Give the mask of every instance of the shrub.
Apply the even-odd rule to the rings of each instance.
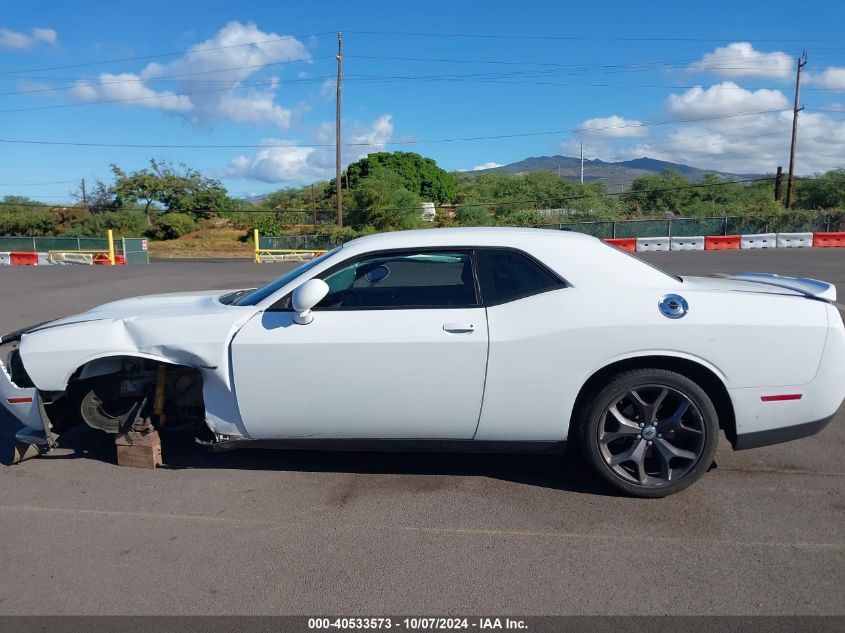
[[[30,210],[0,210],[0,235],[36,237],[54,235],[58,232],[59,224],[58,216],[47,209],[32,209]]]
[[[253,218],[252,229],[258,229],[260,236],[281,236],[284,230],[284,227],[275,214],[269,213],[267,214],[253,214],[257,216]]]
[[[136,237],[144,234],[149,229],[149,223],[147,217],[143,211],[135,210],[122,210],[124,211],[104,212],[89,216],[79,221],[73,222],[64,235],[75,237],[104,237],[108,229],[113,229],[115,237],[132,236]]]
[[[157,218],[153,226],[148,232],[149,236],[156,239],[163,240],[176,239],[186,234],[196,230],[196,222],[190,215],[172,212],[163,214]]]
[[[467,203],[459,206],[457,213],[457,218],[461,225],[466,226],[486,226],[493,225],[494,222],[486,207],[478,204]]]

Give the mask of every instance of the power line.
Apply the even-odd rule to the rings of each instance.
[[[37,182],[19,183],[0,183],[0,186],[42,186],[62,184],[70,184],[78,182],[77,180],[68,180],[64,181]]]
[[[634,123],[586,128],[573,128],[557,130],[483,136],[462,137],[397,141],[342,143],[345,147],[369,147],[479,141],[540,136],[548,136],[569,133],[589,133],[612,129],[635,128],[677,124],[722,119],[785,111],[790,108],[773,108],[751,111],[669,120]],[[0,138],[0,143],[42,145],[150,149],[248,149],[289,147],[312,148],[335,147],[335,143],[301,144],[293,145],[289,143],[277,144],[155,144],[105,143],[60,141],[50,141]]]
[[[88,87],[97,87],[118,84],[148,82],[160,82],[170,80],[177,83],[185,83],[186,81],[177,78],[208,74],[265,68],[265,67],[304,61],[312,61],[332,58],[335,56],[321,56],[302,60],[291,60],[287,61],[207,70],[149,77],[137,77],[130,79],[122,79],[110,81],[101,81],[69,78],[65,79],[59,78],[37,78],[38,81],[73,81],[78,82],[71,85],[1,93],[0,96],[6,96],[37,93]],[[233,79],[211,80],[199,80],[204,83],[215,81],[236,84],[246,83],[244,80]],[[296,79],[284,80],[287,83],[317,80],[319,78],[311,78],[303,79]],[[271,83],[273,79],[261,80],[261,81]],[[90,83],[81,83],[88,80]],[[13,79],[20,79],[18,76]]]
[[[258,46],[288,40],[299,40],[314,37],[319,37],[333,33],[332,31],[299,36],[283,36],[267,40],[220,46],[199,48],[140,56],[117,58],[80,63],[5,72],[4,75],[15,75],[28,72],[39,72],[72,68],[88,67],[98,65],[144,60],[164,57],[198,53],[249,46]]]
[[[749,41],[754,42],[836,42],[845,41],[845,38],[772,38],[696,37],[623,37],[606,35],[600,36],[568,35],[535,35],[460,33],[404,32],[370,31],[362,30],[348,30],[347,33],[362,35],[397,36],[406,37],[429,37],[528,40],[573,41],[636,41],[649,42],[653,41],[668,42],[676,41],[693,42]]]
[[[39,81],[74,81],[73,85],[44,87],[0,93],[0,97],[33,94],[89,87],[96,88],[104,86],[134,83],[175,83],[179,84],[194,83],[220,83],[244,85],[271,85],[280,80],[273,79],[250,80],[242,79],[203,79],[195,81],[179,78],[254,69],[261,69],[266,67],[295,62],[304,60],[291,61],[223,68],[175,74],[112,80],[107,81],[81,78],[63,78],[57,77],[35,78]],[[346,75],[359,83],[374,81],[436,81],[463,80],[476,77],[483,78],[489,77],[494,79],[516,76],[544,76],[552,74],[574,75],[597,74],[601,70],[607,72],[616,71],[640,72],[673,67],[670,63],[656,62],[640,64],[620,65],[570,65],[537,63],[555,67],[544,70],[520,70],[507,73],[485,73],[422,75]],[[320,77],[288,79],[279,83],[310,83],[332,79],[331,75]],[[707,70],[746,70],[759,68],[759,66],[713,66]],[[644,86],[630,85],[618,87],[646,87],[689,88],[695,86],[685,85],[653,85]],[[532,62],[496,62],[479,62],[480,63],[515,64],[532,64]],[[370,59],[415,59],[368,56],[360,56]],[[322,56],[313,58],[307,61],[330,59],[335,56]],[[574,72],[565,73],[553,68],[565,67]],[[431,60],[436,61],[473,61],[471,60]],[[557,85],[593,85],[591,84],[553,84]],[[421,57],[416,60],[424,61]]]
[[[193,91],[187,91],[180,93],[163,93],[150,96],[118,99],[102,100],[44,106],[40,106],[12,109],[4,110],[0,110],[0,113],[15,113],[31,111],[37,111],[57,109],[103,104],[126,103],[131,103],[155,100],[156,99],[185,97],[197,94],[201,94],[230,91],[231,86],[227,86],[222,88],[217,88]]]

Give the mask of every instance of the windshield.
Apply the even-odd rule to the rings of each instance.
[[[340,246],[295,268],[283,275],[265,285],[251,291],[234,301],[232,305],[242,306],[249,305],[255,305],[298,277],[317,265],[340,250]]]

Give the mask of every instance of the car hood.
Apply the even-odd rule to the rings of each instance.
[[[42,324],[28,331],[33,332],[58,326],[97,320],[132,320],[145,317],[171,317],[184,316],[237,309],[237,307],[222,304],[218,301],[219,297],[232,292],[232,290],[210,290],[202,291],[156,294],[127,298],[99,305],[85,312]]]
[[[92,360],[109,356],[138,355],[193,367],[206,368],[226,367],[229,341],[245,322],[252,318],[259,309],[253,306],[239,307],[223,304],[218,300],[224,290],[154,295],[125,299],[104,304],[82,313],[47,323],[25,332],[21,337],[20,354],[25,367],[37,388],[46,391],[63,391],[73,371]]]

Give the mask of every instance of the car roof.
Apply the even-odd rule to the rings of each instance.
[[[596,238],[585,234],[568,231],[544,229],[512,227],[457,227],[455,228],[435,228],[379,233],[358,238],[346,243],[344,247],[360,247],[364,250],[373,250],[395,248],[403,248],[409,246],[423,247],[452,246],[498,246],[519,248],[542,241],[573,241],[587,240],[597,242]]]
[[[461,227],[457,228],[438,228],[381,233],[358,238],[345,244],[338,255],[343,258],[352,257],[376,251],[413,248],[503,247],[524,251],[548,266],[571,284],[585,287],[677,285],[677,280],[639,259],[603,243],[595,237],[580,233],[562,230],[512,227]]]

